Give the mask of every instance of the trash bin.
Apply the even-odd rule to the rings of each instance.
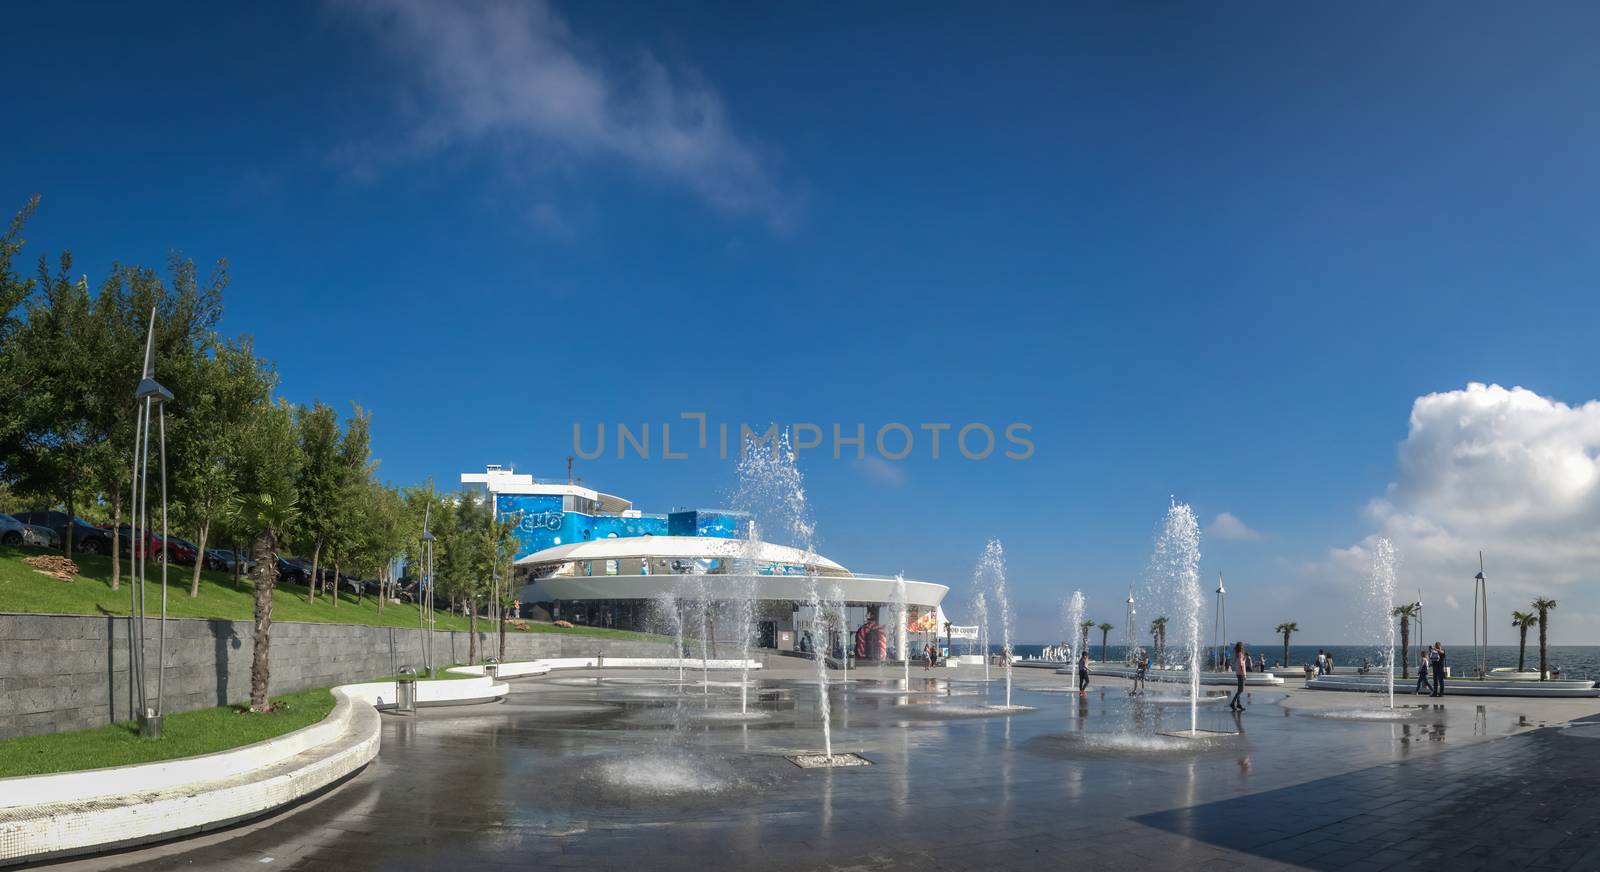
[[[497,659],[492,657],[484,659],[484,675],[492,679],[497,679],[498,675],[498,663]]]
[[[401,669],[397,681],[397,691],[395,709],[396,713],[409,714],[414,714],[416,709],[416,671],[407,665]]]

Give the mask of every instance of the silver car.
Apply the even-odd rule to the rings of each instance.
[[[37,547],[58,547],[58,540],[54,533],[48,529],[24,523],[5,513],[0,513],[0,544],[12,547],[27,545]]]

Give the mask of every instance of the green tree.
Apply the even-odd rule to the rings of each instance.
[[[1513,627],[1519,630],[1519,651],[1518,672],[1525,671],[1525,656],[1528,630],[1540,623],[1540,617],[1535,613],[1523,612],[1514,610],[1512,614],[1513,622]]]
[[[21,433],[23,412],[21,400],[23,384],[15,355],[13,340],[24,324],[24,303],[32,293],[35,279],[21,277],[14,265],[26,244],[22,234],[28,220],[37,207],[39,197],[33,197],[13,217],[5,232],[0,235],[0,478],[9,483],[14,474],[3,448],[14,446]],[[13,490],[13,497],[20,498]]]
[[[1399,618],[1400,625],[1402,678],[1409,678],[1409,641],[1410,621],[1417,616],[1420,609],[1420,602],[1392,607],[1391,616]]]
[[[1082,652],[1087,650],[1089,633],[1095,626],[1095,622],[1090,619],[1084,619],[1080,625],[1080,641],[1078,650]]]
[[[1282,665],[1286,670],[1290,662],[1289,657],[1290,639],[1293,633],[1298,632],[1298,625],[1294,622],[1285,622],[1278,625],[1274,630],[1283,636],[1283,654]]]
[[[1108,661],[1108,634],[1114,628],[1112,624],[1108,623],[1100,623],[1097,628],[1102,632],[1102,661]]]
[[[269,712],[270,656],[270,634],[272,619],[272,595],[277,579],[276,561],[282,539],[295,522],[300,460],[299,442],[294,427],[295,415],[285,402],[265,405],[240,434],[239,470],[240,519],[245,529],[251,530],[251,550],[255,564],[253,568],[255,628],[251,672],[251,712]]]
[[[99,346],[87,282],[72,279],[73,260],[69,253],[61,254],[54,273],[42,257],[28,297],[23,303],[24,316],[5,345],[0,371],[6,371],[16,391],[9,399],[8,425],[0,449],[0,463],[14,487],[27,495],[47,496],[63,505],[69,518],[75,516],[83,500],[89,499],[94,482],[95,450],[100,441],[90,419],[93,366]],[[74,553],[74,525],[68,523],[61,547],[69,557]]]
[[[1151,621],[1151,631],[1153,644],[1156,650],[1156,661],[1159,665],[1165,663],[1166,633],[1169,618],[1161,615]]]
[[[1532,602],[1532,608],[1538,613],[1540,664],[1540,681],[1547,680],[1548,676],[1547,642],[1548,618],[1548,613],[1557,607],[1557,601],[1544,597],[1539,597]]]
[[[358,547],[363,537],[362,528],[365,519],[360,517],[373,471],[370,449],[370,416],[357,405],[348,421],[335,453],[335,479],[337,487],[337,495],[328,534],[335,546],[332,553],[335,579],[335,591],[332,601],[335,608],[339,602],[338,583],[346,550]]]
[[[297,483],[299,506],[297,529],[299,541],[311,550],[312,573],[308,579],[308,602],[314,601],[321,580],[320,565],[323,549],[334,530],[343,494],[343,478],[338,459],[339,427],[337,416],[332,408],[319,401],[309,408],[299,407],[296,412],[296,431],[299,437],[302,462]]]
[[[175,452],[174,478],[179,499],[179,518],[195,538],[199,553],[191,576],[190,597],[198,596],[205,551],[217,531],[219,540],[226,541],[227,526],[240,509],[238,471],[241,437],[255,417],[271,404],[276,377],[269,365],[255,356],[251,340],[247,337],[215,345],[210,354],[200,358],[189,396],[184,398],[183,424],[176,428],[180,449]]]
[[[91,455],[96,488],[109,507],[112,526],[112,585],[115,590],[120,580],[120,529],[126,500],[131,496],[132,473],[137,462],[135,439],[139,405],[134,393],[142,376],[147,337],[152,338],[156,378],[174,392],[174,399],[152,425],[151,444],[159,444],[161,426],[166,427],[169,475],[183,460],[183,429],[197,419],[191,406],[201,364],[220,314],[222,292],[227,283],[226,265],[221,262],[206,282],[199,282],[194,263],[174,254],[169,257],[167,282],[153,269],[116,263],[102,285],[91,306],[95,344],[85,396],[88,422],[95,443]],[[159,497],[159,460],[152,453],[151,503]],[[169,504],[180,508],[184,499],[175,477],[169,479]],[[152,522],[159,522],[158,509],[152,509]]]

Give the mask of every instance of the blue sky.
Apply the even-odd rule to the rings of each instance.
[[[1142,4],[868,7],[681,4],[435,5],[384,3],[24,7],[9,12],[8,136],[0,141],[0,202],[44,196],[29,236],[34,255],[70,247],[92,279],[117,260],[160,264],[169,248],[232,267],[225,323],[277,361],[291,400],[357,401],[374,412],[383,475],[405,483],[502,462],[539,475],[561,474],[574,423],[659,423],[702,410],[714,421],[843,423],[1028,422],[1037,450],[1027,461],[910,458],[891,467],[803,455],[824,552],[850,566],[949,582],[958,618],[984,540],[1005,540],[1023,637],[1055,639],[1059,599],[1082,587],[1092,616],[1119,624],[1126,589],[1141,579],[1168,495],[1191,502],[1208,527],[1225,511],[1244,524],[1206,537],[1204,571],[1230,578],[1230,623],[1261,643],[1290,618],[1310,643],[1352,639],[1361,560],[1377,533],[1400,540],[1403,585],[1422,586],[1446,641],[1470,640],[1470,579],[1481,547],[1506,587],[1496,615],[1541,589],[1565,600],[1551,631],[1559,642],[1595,641],[1594,533],[1567,535],[1556,558],[1529,531],[1594,529],[1597,393],[1595,210],[1600,129],[1594,6],[1549,3],[1538,8]],[[584,481],[653,509],[722,503],[735,485],[731,464],[700,454],[683,461],[602,459],[579,464]],[[1533,457],[1495,492],[1462,459]],[[1483,515],[1494,506],[1556,503],[1555,517]],[[1431,442],[1433,413],[1472,440]],[[1529,394],[1465,393],[1470,382],[1527,387]],[[1559,500],[1517,488],[1555,479]]]

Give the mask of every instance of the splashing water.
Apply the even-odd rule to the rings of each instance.
[[[751,526],[766,532],[787,532],[791,544],[803,552],[804,571],[809,579],[808,603],[812,608],[813,656],[819,693],[819,717],[827,756],[831,759],[831,727],[825,654],[827,619],[816,573],[815,525],[810,516],[803,477],[798,468],[788,431],[784,431],[777,439],[766,445],[748,439],[743,447],[739,466],[740,490],[734,501],[735,508],[749,513]]]
[[[903,661],[904,675],[904,689],[909,690],[910,660],[908,648],[909,640],[907,635],[909,622],[906,585],[903,573],[896,575],[893,594],[895,609],[894,613],[898,624],[893,638]]]
[[[1190,687],[1190,732],[1197,731],[1200,678],[1200,614],[1203,604],[1199,575],[1200,535],[1195,516],[1190,506],[1172,499],[1152,556],[1151,571],[1153,579],[1171,593],[1175,602],[1187,657]]]
[[[1063,617],[1068,641],[1068,661],[1073,671],[1074,681],[1076,681],[1076,665],[1079,651],[1078,644],[1080,626],[1084,618],[1085,604],[1085,599],[1080,591],[1074,591],[1070,599],[1063,603]]]
[[[674,639],[673,657],[678,662],[678,686],[681,693],[684,680],[683,620],[680,611],[680,592],[675,585],[661,589],[655,597],[656,625],[663,635],[671,634]]]
[[[830,588],[830,598],[836,613],[838,625],[837,630],[841,642],[840,651],[843,670],[843,682],[849,682],[849,666],[852,642],[847,613],[847,607],[843,590],[840,584],[836,582]]]
[[[1388,708],[1394,710],[1394,678],[1396,621],[1391,612],[1395,601],[1397,555],[1392,543],[1387,538],[1378,538],[1374,544],[1371,566],[1366,585],[1365,595],[1368,619],[1378,652],[1386,664]]]
[[[974,594],[973,609],[978,622],[980,643],[984,668],[984,681],[990,680],[989,664],[989,617],[985,592],[980,587]]]
[[[815,673],[819,699],[818,705],[823,737],[825,755],[831,759],[831,737],[830,706],[825,656],[825,652],[819,649],[813,651],[815,667]],[[814,649],[822,643],[828,628],[824,604],[815,575],[812,575],[807,604],[812,608],[812,638],[818,641],[813,644]]]
[[[692,571],[694,591],[700,614],[700,638],[702,669],[702,695],[709,695],[709,670],[710,628],[713,606],[703,568],[696,561]]]
[[[982,588],[986,580],[992,586],[1002,628],[1002,655],[1006,685],[1005,704],[1008,709],[1012,707],[1011,618],[1007,597],[1003,546],[998,539],[991,539],[986,545],[975,572],[975,586]]]

